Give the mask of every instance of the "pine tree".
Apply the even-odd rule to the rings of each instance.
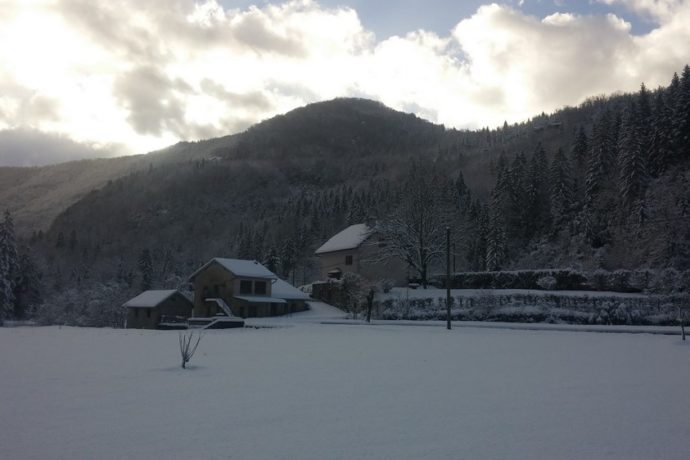
[[[64,248],[65,246],[65,239],[64,234],[61,230],[58,234],[55,247],[59,249],[60,248]]]
[[[264,261],[264,264],[267,269],[274,273],[277,273],[280,265],[280,259],[276,250],[275,247],[271,246]]]
[[[73,229],[70,233],[68,247],[70,251],[74,251],[76,249],[77,241],[76,230]]]
[[[690,160],[690,66],[686,65],[683,70],[677,90],[677,96],[675,100],[673,118],[673,144],[676,156],[679,161]]]
[[[22,319],[30,308],[39,304],[41,300],[41,288],[40,275],[33,259],[29,253],[28,248],[24,248],[19,257],[18,265],[19,267],[19,274],[16,279],[16,283],[14,288],[15,300],[14,317]]]
[[[655,97],[653,113],[651,119],[651,125],[649,141],[647,146],[646,153],[648,160],[648,171],[649,175],[656,177],[660,176],[669,166],[673,156],[671,122],[672,112],[667,102],[663,92],[659,91]]]
[[[590,146],[590,150],[587,170],[585,180],[585,203],[591,206],[594,203],[604,187],[604,183],[609,177],[614,165],[615,159],[616,148],[613,141],[617,136],[612,133],[614,129],[610,111],[606,111],[597,121],[594,125],[594,130]]]
[[[0,226],[0,321],[11,316],[14,312],[15,304],[15,285],[19,270],[19,263],[13,222],[9,210],[4,213],[4,219]]]
[[[526,186],[526,198],[525,207],[526,213],[524,221],[525,233],[526,238],[530,238],[542,231],[549,228],[551,224],[551,209],[548,171],[549,173],[549,165],[545,150],[540,144],[537,148],[531,159],[527,175]]]
[[[572,162],[577,172],[584,172],[586,168],[588,155],[589,145],[588,139],[583,126],[580,124],[576,138],[572,147],[571,154]]]
[[[550,168],[551,198],[551,207],[556,230],[560,230],[567,220],[574,201],[573,182],[571,169],[568,161],[562,150],[558,149]]]
[[[153,281],[153,264],[151,256],[149,249],[143,249],[138,260],[138,264],[141,276],[141,289],[145,291],[151,289]]]
[[[505,224],[495,196],[492,199],[492,205],[489,211],[488,231],[486,238],[486,261],[485,265],[487,270],[492,271],[497,271],[501,269],[507,257],[507,247]]]
[[[619,180],[621,196],[624,204],[629,211],[637,199],[642,198],[647,181],[646,160],[644,157],[644,151],[642,143],[641,125],[643,124],[638,106],[633,102],[625,113],[623,117],[619,141],[619,147],[620,175]]]
[[[297,252],[295,243],[293,239],[289,238],[284,241],[281,247],[280,252],[280,270],[283,277],[288,277],[290,274],[296,267]]]

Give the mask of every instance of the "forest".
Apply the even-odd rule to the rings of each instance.
[[[313,104],[265,121],[235,136],[174,146],[169,156],[159,153],[137,159],[140,167],[111,178],[59,212],[49,226],[14,226],[12,213],[5,213],[0,229],[0,302],[5,319],[33,317],[45,323],[121,326],[121,303],[148,288],[185,288],[187,275],[213,256],[255,259],[297,285],[314,281],[314,249],[349,224],[367,222],[401,241],[411,233],[401,230],[401,220],[422,208],[429,217],[429,229],[451,227],[454,267],[457,272],[496,272],[521,269],[644,270],[663,272],[670,292],[687,292],[690,263],[689,167],[690,155],[690,69],[688,65],[665,86],[649,90],[643,83],[636,93],[592,97],[579,106],[539,115],[523,123],[473,131],[449,129],[364,99],[341,99]],[[409,261],[415,276],[428,277],[445,269],[437,247],[446,243],[432,230],[423,252],[432,254],[424,265]]]

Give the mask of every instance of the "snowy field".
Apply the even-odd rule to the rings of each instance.
[[[320,325],[318,311],[273,321],[283,327],[206,332],[188,371],[179,368],[178,332],[64,328],[0,328],[0,459],[195,459],[216,458],[259,459],[677,459],[690,457],[690,345],[676,336],[462,328],[343,325]]]

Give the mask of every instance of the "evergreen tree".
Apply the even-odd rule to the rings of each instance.
[[[65,247],[65,239],[64,234],[61,230],[58,234],[55,247],[59,249]]]
[[[595,202],[602,191],[607,181],[614,166],[615,159],[616,147],[613,140],[616,136],[612,132],[614,130],[610,112],[607,110],[595,123],[590,148],[588,164],[585,181],[585,203],[591,206]]]
[[[526,215],[524,220],[525,232],[525,237],[530,238],[544,230],[549,228],[551,223],[551,218],[549,180],[548,174],[549,170],[549,165],[544,148],[539,144],[536,150],[532,157],[529,167],[526,188],[526,200],[525,205]]]
[[[19,270],[19,263],[13,222],[9,210],[4,213],[4,219],[0,226],[0,321],[11,316],[14,312],[15,304],[15,285]]]
[[[19,257],[18,265],[19,271],[14,289],[15,301],[14,316],[20,319],[24,317],[31,307],[39,305],[41,301],[41,284],[39,271],[33,259],[29,253],[28,248],[24,248]]]
[[[278,273],[279,268],[280,264],[280,260],[276,249],[272,246],[269,250],[265,259],[263,263],[267,269],[274,273]]]
[[[76,248],[77,243],[76,230],[73,229],[70,233],[69,242],[68,247],[70,251],[74,251]]]
[[[677,95],[675,102],[673,117],[673,144],[676,156],[681,162],[690,159],[690,66],[686,65],[683,70],[677,89],[676,88]]]
[[[580,124],[576,138],[572,147],[571,154],[572,161],[576,171],[583,174],[586,169],[589,147],[588,139],[583,126]]]
[[[573,182],[571,169],[568,160],[561,149],[558,149],[550,168],[551,198],[551,208],[555,226],[555,230],[559,230],[564,226],[567,221],[574,201]]]
[[[648,170],[650,176],[657,177],[665,171],[671,162],[673,155],[671,125],[671,117],[672,113],[663,92],[659,91],[655,97],[653,113],[651,119],[651,124],[649,141],[647,146]]]
[[[488,232],[486,238],[486,261],[485,265],[487,270],[492,271],[496,271],[502,269],[507,257],[507,246],[505,224],[502,215],[498,206],[498,201],[495,195],[492,199],[492,205],[489,210]]]
[[[138,264],[141,276],[141,289],[145,291],[151,289],[153,282],[153,264],[151,256],[149,249],[143,249],[138,260]]]
[[[281,246],[280,255],[280,265],[281,275],[284,277],[288,277],[292,271],[296,268],[297,256],[296,251],[297,253],[296,246],[294,240],[290,238],[285,240]]]
[[[623,117],[619,141],[619,150],[620,172],[619,182],[622,199],[624,204],[629,212],[634,202],[643,196],[647,181],[646,161],[642,144],[643,140],[643,136],[640,132],[643,121],[640,109],[635,103],[632,103],[625,113]]]

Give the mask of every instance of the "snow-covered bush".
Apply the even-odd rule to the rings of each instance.
[[[57,324],[61,325],[95,327],[111,327],[120,328],[124,326],[126,312],[122,305],[133,294],[128,286],[121,283],[112,282],[110,283],[94,283],[77,289],[73,288],[58,292],[50,296],[34,311],[32,316],[39,324],[48,325]]]
[[[539,287],[545,290],[553,290],[556,288],[557,284],[557,280],[553,276],[549,275],[545,276],[538,279],[537,284]]]

